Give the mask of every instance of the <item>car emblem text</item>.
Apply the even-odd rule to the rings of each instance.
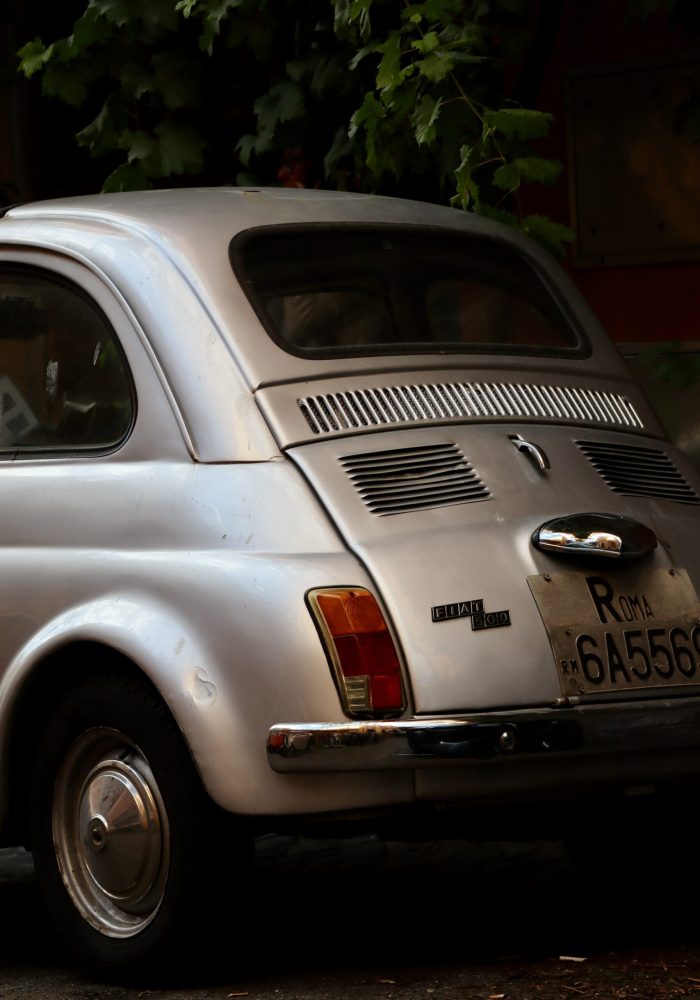
[[[511,625],[510,613],[508,609],[494,612],[485,612],[484,607],[484,598],[433,606],[431,610],[431,617],[433,622],[442,622],[464,617],[470,617],[472,630],[481,630],[489,628],[503,627]]]

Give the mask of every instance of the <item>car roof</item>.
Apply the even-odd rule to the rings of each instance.
[[[518,243],[518,234],[476,214],[429,203],[375,195],[310,189],[221,187],[217,188],[189,188],[90,195],[35,202],[13,207],[6,211],[9,218],[79,218],[137,228],[148,227],[164,239],[175,238],[179,233],[205,230],[211,236],[220,234],[228,241],[240,232],[258,226],[315,222],[378,222],[404,224],[445,226],[493,235],[508,233]]]
[[[429,227],[481,236],[504,243],[525,255],[586,332],[593,345],[592,357],[571,362],[556,358],[530,359],[539,370],[563,370],[574,364],[579,373],[627,375],[616,350],[610,344],[580,294],[548,252],[511,227],[460,209],[389,197],[336,191],[279,188],[219,187],[145,191],[92,195],[32,203],[11,208],[0,222],[0,238],[35,241],[51,247],[67,247],[105,272],[117,286],[138,294],[150,263],[156,258],[177,270],[180,281],[187,283],[221,333],[251,390],[267,385],[332,377],[337,374],[469,366],[469,357],[478,369],[485,361],[470,355],[414,355],[312,360],[289,355],[266,335],[245,293],[233,275],[228,249],[236,235],[259,227],[312,224],[375,224]],[[513,367],[522,369],[527,359],[514,358]],[[498,360],[498,367],[508,367],[508,357]]]

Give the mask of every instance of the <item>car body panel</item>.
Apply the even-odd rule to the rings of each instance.
[[[488,713],[508,731],[533,714],[554,722],[572,709],[587,713],[562,692],[554,654],[527,577],[591,570],[533,547],[532,533],[548,519],[592,511],[630,518],[654,530],[660,544],[639,563],[639,571],[683,569],[700,590],[696,503],[613,491],[582,450],[581,442],[662,453],[693,495],[700,493],[699,478],[671,445],[642,394],[578,293],[547,255],[516,232],[456,210],[383,198],[333,193],[223,189],[215,191],[148,192],[57,201],[12,209],[0,223],[0,263],[42,269],[71,281],[100,306],[119,339],[133,377],[137,406],[133,427],[121,445],[96,453],[2,454],[0,550],[0,735],[8,741],[22,693],[48,655],[86,640],[116,650],[145,674],[160,692],[186,739],[207,790],[220,806],[239,815],[270,817],[387,808],[422,800],[530,797],[684,772],[700,773],[686,715],[678,715],[678,736],[645,753],[643,732],[674,716],[672,705],[700,709],[692,684],[679,691],[634,691],[626,707],[639,722],[641,747],[633,765],[615,740],[583,749],[471,762],[431,759],[427,765],[389,770],[350,764],[340,780],[306,748],[303,770],[275,771],[268,760],[268,740],[277,727],[352,725],[351,736],[367,736],[364,720],[349,721],[306,600],[309,590],[342,586],[374,592],[398,650],[406,691],[406,708],[394,722],[472,722]],[[579,358],[407,353],[308,359],[284,350],[268,336],[231,265],[231,240],[259,227],[309,225],[339,227],[356,224],[409,226],[415,232],[464,232],[517,248],[591,344],[590,354]],[[365,455],[456,448],[486,492],[468,502],[438,502],[380,516],[368,506],[347,468]],[[472,600],[509,617],[492,628],[474,631],[463,618],[443,619],[433,609]],[[10,809],[7,742],[2,759],[5,814]],[[363,416],[348,416],[347,399],[370,398]]]
[[[346,578],[369,584],[358,562],[344,551],[332,529],[319,515],[309,490],[292,467],[275,463],[218,466],[163,463],[155,469],[111,461],[92,468],[89,477],[72,468],[93,500],[94,510],[74,515],[76,492],[61,469],[23,465],[14,467],[12,483],[6,478],[6,498],[25,497],[14,542],[0,547],[1,654],[7,666],[0,684],[0,732],[9,733],[13,706],[37,663],[72,643],[91,641],[120,652],[139,666],[162,694],[187,739],[208,790],[225,809],[248,814],[297,811],[301,795],[319,810],[371,805],[389,795],[392,801],[411,798],[411,776],[393,785],[382,775],[369,785],[357,779],[346,788],[318,788],[310,778],[282,779],[267,767],[264,736],[282,712],[301,718],[342,718],[335,688],[312,622],[303,603],[308,588]],[[279,497],[299,514],[299,523],[292,536],[280,514]],[[49,494],[60,517],[47,524],[44,497]],[[15,525],[5,524],[5,540]]]
[[[648,523],[664,541],[638,570],[640,581],[653,568],[673,566],[667,546],[672,547],[699,588],[700,568],[697,551],[672,544],[679,531],[675,515],[669,521],[668,504],[614,495],[577,447],[578,429],[539,426],[527,435],[544,450],[552,466],[543,473],[509,439],[523,425],[507,424],[497,426],[457,427],[390,432],[366,438],[343,438],[292,449],[290,453],[322,496],[348,545],[364,563],[386,601],[409,666],[415,709],[419,714],[534,706],[553,703],[562,695],[547,637],[541,631],[540,614],[526,582],[530,575],[577,569],[531,546],[531,535],[544,520],[566,511],[581,510],[581,495],[585,496],[587,509],[624,515]],[[378,516],[367,508],[339,461],[371,446],[374,452],[455,442],[489,490],[489,496],[472,502]],[[482,599],[485,611],[509,611],[508,625],[472,632],[468,618],[434,621],[430,610],[436,606]],[[604,439],[623,442],[625,436],[606,432]],[[616,567],[605,566],[613,577]]]

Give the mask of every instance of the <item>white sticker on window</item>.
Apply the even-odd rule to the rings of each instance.
[[[46,368],[46,392],[49,397],[56,396],[58,376],[58,361],[48,361]]]

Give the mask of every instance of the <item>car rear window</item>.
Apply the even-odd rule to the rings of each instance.
[[[233,241],[231,256],[234,268],[268,333],[287,351],[305,357],[355,356],[371,354],[450,352],[570,356],[589,354],[588,345],[531,264],[503,242],[428,230],[334,226],[330,228],[272,227],[247,233]]]

